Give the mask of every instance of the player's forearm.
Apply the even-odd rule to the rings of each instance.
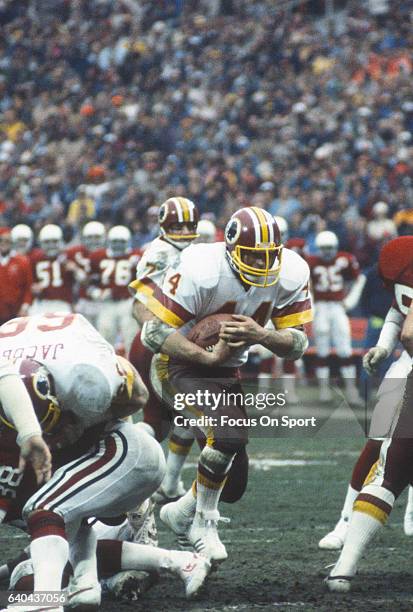
[[[400,338],[401,332],[403,325],[403,315],[395,308],[391,307],[387,314],[378,340],[376,345],[385,349],[390,354],[393,352]]]
[[[23,383],[17,374],[11,374],[0,377],[0,400],[7,420],[13,424],[19,434],[17,440],[20,445],[23,440],[35,435],[41,435],[41,428],[37,418],[29,395]]]
[[[308,341],[305,332],[301,330],[292,328],[281,330],[271,330],[263,327],[263,332],[259,343],[277,356],[293,360],[301,358],[308,346]]]
[[[132,314],[136,321],[141,326],[147,321],[154,320],[156,317],[152,314],[150,310],[145,307],[142,303],[137,300],[134,300],[132,310]]]
[[[193,363],[201,365],[213,365],[213,358],[211,353],[193,343],[180,333],[178,332],[174,332],[166,338],[161,348],[161,352],[173,358],[186,363]]]
[[[410,354],[408,355],[413,356],[413,308],[411,307],[405,319],[401,332],[400,338],[405,350]]]

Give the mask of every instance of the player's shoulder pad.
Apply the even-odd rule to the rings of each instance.
[[[282,287],[289,291],[294,291],[305,285],[308,280],[310,272],[308,263],[296,252],[287,248],[283,248],[281,269],[278,283],[279,282]]]
[[[396,282],[401,276],[401,275],[411,267],[413,263],[413,236],[401,236],[390,241],[384,245],[380,252],[378,265],[379,273],[383,280],[387,281]]]

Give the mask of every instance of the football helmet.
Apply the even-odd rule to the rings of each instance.
[[[172,244],[181,250],[185,248],[194,240],[200,236],[197,232],[197,228],[199,217],[198,209],[192,201],[183,197],[172,197],[165,201],[160,207],[158,217],[160,232],[164,239]]]
[[[54,224],[47,224],[40,230],[38,238],[41,249],[43,249],[47,256],[54,257],[58,255],[63,248],[63,233],[60,227]]]
[[[97,221],[90,221],[83,227],[81,235],[84,246],[90,251],[94,251],[104,247],[105,246],[106,232],[105,228],[103,224]]]
[[[283,246],[279,228],[272,215],[265,210],[257,207],[247,207],[239,210],[232,215],[225,229],[226,254],[231,267],[245,284],[260,287],[267,287],[277,284],[280,272]]]
[[[216,228],[213,222],[207,219],[202,219],[198,222],[197,231],[199,236],[196,240],[197,243],[211,243],[215,242],[216,234]]]
[[[24,224],[18,224],[11,229],[11,235],[13,247],[18,253],[23,254],[27,254],[31,250],[33,243],[33,231],[28,225]]]
[[[118,225],[111,228],[108,233],[108,247],[114,257],[126,255],[130,245],[131,237],[131,232],[126,226]]]
[[[38,420],[44,433],[49,433],[55,428],[61,417],[61,410],[55,394],[55,386],[53,377],[46,367],[37,361],[30,359],[25,359],[20,362],[18,372],[28,392],[34,408]],[[0,410],[0,421],[10,428],[15,429],[13,424],[6,419],[2,410]]]
[[[329,260],[333,259],[337,253],[339,244],[338,239],[335,233],[330,231],[323,231],[316,235],[315,244],[321,255],[324,259]]]
[[[288,223],[285,218],[280,216],[274,215],[274,218],[277,224],[280,231],[281,238],[283,245],[288,239]]]

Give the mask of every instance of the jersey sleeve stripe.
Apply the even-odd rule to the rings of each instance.
[[[271,318],[273,319],[308,310],[310,310],[312,306],[311,299],[307,297],[307,298],[301,301],[297,301],[291,304],[279,309],[275,308],[272,311]]]
[[[313,312],[310,308],[309,310],[307,310],[279,317],[272,318],[272,321],[277,329],[284,329],[289,327],[293,327],[307,323],[311,322],[313,318]]]
[[[148,277],[143,277],[143,278],[132,281],[128,286],[130,293],[134,296],[139,292],[149,296],[153,294],[155,289],[158,286]]]
[[[195,316],[176,302],[162,293],[162,290],[151,281],[153,289],[141,281],[135,281],[130,285],[134,284],[137,288],[135,296],[142,304],[165,323],[176,328],[180,327],[193,318]]]

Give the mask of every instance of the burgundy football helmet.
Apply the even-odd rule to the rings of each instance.
[[[58,401],[55,395],[55,390],[54,379],[46,367],[34,360],[29,359],[25,359],[20,362],[18,370],[21,378],[27,390],[32,401],[35,412],[43,432],[48,433],[52,431],[60,420],[61,412]],[[0,420],[10,428],[15,429],[13,425],[4,416],[3,411],[0,411]]]
[[[197,227],[199,219],[199,213],[197,208],[191,200],[183,197],[172,197],[165,201],[160,207],[158,217],[161,235],[169,242],[178,248],[183,249],[199,236],[197,232]],[[184,226],[190,229],[190,233],[184,232]]]
[[[225,230],[225,239],[228,260],[232,268],[246,284],[259,287],[266,287],[275,285],[279,278],[283,246],[278,226],[273,216],[265,210],[257,207],[247,207],[239,210],[231,216]]]

